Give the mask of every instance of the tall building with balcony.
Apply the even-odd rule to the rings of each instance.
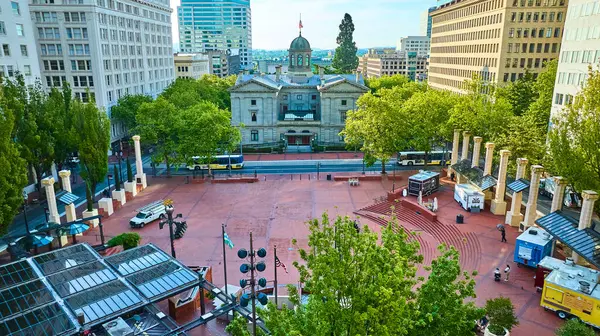
[[[155,97],[165,89],[174,79],[171,24],[169,0],[68,0],[60,1],[32,0],[29,11],[34,22],[33,28],[40,60],[42,82],[47,89],[61,87],[64,82],[70,83],[74,96],[87,103],[93,97],[98,107],[105,108],[110,117],[110,108],[122,97],[129,94],[145,94]],[[111,143],[118,140],[127,132],[119,123],[111,123]]]
[[[279,66],[275,75],[240,75],[235,85],[231,89],[232,125],[237,126],[244,123],[242,130],[242,144],[247,145],[258,145],[285,141],[288,145],[307,146],[314,140],[321,143],[342,144],[344,139],[338,134],[344,129],[347,111],[356,109],[356,100],[369,90],[364,84],[364,80],[360,73],[348,75],[324,75],[322,67],[319,75],[314,75],[311,70],[311,50],[309,42],[300,35],[291,44],[289,49],[288,72],[283,74]]]
[[[40,78],[40,71],[36,46],[29,9],[28,0],[5,0],[0,3],[0,76],[6,78],[14,78],[18,72],[22,74],[27,85],[33,85],[36,80]]]
[[[558,116],[565,107],[573,102],[574,98],[585,84],[588,77],[588,68],[591,64],[596,71],[600,63],[600,0],[570,0],[565,25],[565,33],[563,37],[554,91],[553,103],[551,113],[551,118]]]
[[[210,51],[225,51],[239,52],[241,67],[248,69],[252,67],[252,40],[251,17],[250,0],[181,0],[181,5],[177,9],[179,27],[180,51],[188,53],[202,53]]]
[[[557,58],[559,54],[568,2],[567,0],[455,0],[439,6],[431,13],[432,23],[430,62],[428,74],[430,87],[441,89],[446,89],[458,92],[464,92],[466,80],[470,80],[476,75],[491,83],[513,82],[524,75],[526,69],[535,76],[543,70],[545,62]]]

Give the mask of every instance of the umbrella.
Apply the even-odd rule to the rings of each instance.
[[[504,229],[504,225],[502,224],[497,224],[496,227],[498,230],[502,230]]]
[[[39,247],[44,246],[49,244],[53,241],[54,237],[50,236],[34,235],[30,235],[25,237],[26,244],[27,243],[32,245],[35,247]]]
[[[68,227],[67,232],[70,235],[74,235],[82,233],[88,230],[89,228],[89,226],[85,224],[81,223],[76,223],[78,224],[72,224]]]

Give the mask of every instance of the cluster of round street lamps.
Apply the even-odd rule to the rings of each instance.
[[[238,250],[237,254],[240,259],[244,259],[249,261],[249,263],[245,263],[240,266],[241,273],[245,274],[250,273],[250,279],[240,279],[240,286],[245,289],[248,285],[251,286],[251,292],[243,294],[240,299],[240,305],[246,308],[251,301],[252,307],[252,315],[253,335],[256,335],[256,301],[258,300],[262,305],[266,305],[268,302],[268,298],[266,294],[262,293],[256,293],[256,287],[257,285],[263,288],[267,286],[267,280],[263,277],[257,280],[255,276],[255,272],[264,272],[266,269],[266,265],[264,261],[260,261],[256,262],[256,258],[265,258],[267,254],[266,249],[261,248],[256,251],[253,248],[252,232],[250,232],[250,251],[243,248]]]

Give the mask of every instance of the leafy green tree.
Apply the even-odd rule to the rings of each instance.
[[[79,158],[80,174],[86,184],[87,200],[87,211],[93,210],[93,197],[96,191],[96,187],[105,177],[108,171],[108,153],[110,141],[110,123],[106,114],[103,110],[98,109],[94,102],[84,103],[76,99],[72,101],[71,106],[74,118],[74,126],[78,131],[78,139],[77,139]]]
[[[78,145],[77,141],[79,132],[74,126],[74,112],[71,108],[72,102],[72,92],[68,83],[64,82],[61,91],[54,88],[50,91],[46,104],[48,109],[55,115],[55,131],[54,140],[55,138],[54,155],[56,163],[61,170],[69,157],[76,154]]]
[[[372,91],[374,93],[384,88],[391,89],[397,86],[404,86],[411,80],[406,76],[398,74],[396,75],[371,78],[366,79],[366,84]]]
[[[498,298],[486,300],[485,311],[489,319],[488,330],[494,334],[500,336],[505,335],[505,329],[510,332],[513,327],[519,324],[518,318],[515,314],[513,305],[509,298],[503,297],[498,297]]]
[[[22,190],[27,185],[27,180],[26,161],[21,157],[17,145],[14,141],[15,116],[12,110],[8,105],[4,95],[4,86],[0,80],[0,184],[0,235],[4,234],[13,220],[23,202]]]
[[[300,305],[298,294],[291,287],[290,300],[297,306],[291,310],[285,308],[278,310],[271,304],[261,315],[273,336],[294,335],[345,335],[473,335],[474,321],[483,315],[482,310],[465,301],[474,297],[474,282],[471,276],[465,273],[461,274],[457,251],[453,248],[440,247],[441,254],[431,265],[431,274],[427,280],[417,276],[416,271],[423,258],[418,252],[419,246],[415,240],[409,241],[409,234],[394,219],[382,230],[381,235],[371,231],[367,226],[357,229],[355,221],[347,217],[338,217],[331,222],[326,212],[320,220],[316,219],[309,221],[309,250],[299,249],[302,262],[294,262],[306,291],[311,293],[306,304]]]
[[[523,115],[528,110],[530,106],[537,98],[537,93],[535,89],[535,85],[536,81],[532,73],[526,70],[523,77],[518,79],[514,82],[510,82],[505,86],[498,89],[498,96],[508,101],[512,107],[512,111],[514,115],[519,116]]]
[[[339,73],[350,73],[358,68],[357,46],[353,39],[353,33],[355,29],[351,16],[347,13],[346,13],[339,27],[340,31],[336,40],[338,46],[335,51],[335,54],[333,59],[332,66]]]
[[[214,75],[206,75],[197,80],[189,79],[178,79],[167,88],[166,90],[160,95],[179,109],[187,109],[204,100],[216,104],[219,108],[230,110],[231,106],[229,88],[235,84],[236,80],[236,76],[231,76],[224,78],[220,78]]]
[[[398,151],[408,148],[410,144],[409,132],[411,128],[410,120],[402,106],[414,93],[427,91],[426,85],[409,82],[402,86],[396,86],[391,89],[381,89],[376,94],[368,93],[360,97],[357,102],[358,109],[354,111],[349,111],[346,121],[345,129],[341,132],[348,146],[361,146],[361,150],[365,153],[365,162],[371,166],[376,160],[380,160],[382,164],[382,173],[385,173],[385,165]]]
[[[135,95],[127,95],[119,99],[116,105],[111,108],[111,115],[112,119],[123,124],[128,130],[133,130],[136,126],[136,115],[138,110],[143,103],[149,103],[153,101],[152,97],[146,95],[140,94]]]
[[[531,115],[526,113],[525,115],[512,117],[509,123],[505,133],[498,135],[494,140],[497,148],[510,150],[512,158],[527,158],[532,165],[541,164],[546,153],[546,146],[547,134],[545,130],[539,128],[535,118]],[[512,174],[516,171],[516,161],[512,159],[509,162],[509,173]]]
[[[182,128],[181,112],[170,102],[162,96],[150,103],[145,103],[141,105],[136,116],[137,127],[136,129],[144,143],[154,146],[153,162],[157,163],[164,162],[167,168],[167,176],[171,177],[171,167],[175,164],[179,163],[180,157],[177,152],[178,140],[178,133],[187,128],[185,124]]]
[[[577,319],[568,319],[562,326],[556,330],[556,336],[595,336],[596,334],[593,329],[584,323]]]
[[[418,92],[411,96],[402,106],[404,114],[409,120],[410,131],[404,136],[409,138],[409,147],[419,151],[423,151],[427,154],[435,149],[445,145],[450,137],[449,133],[445,126],[449,115],[448,112],[455,104],[457,100],[457,96],[447,91],[430,90],[423,92]]]
[[[550,168],[553,173],[567,178],[577,191],[588,190],[600,191],[600,142],[600,71],[590,69],[587,82],[572,104],[568,106],[559,114],[554,117],[552,127],[549,133],[549,140]],[[596,202],[595,212],[600,213],[600,202]]]
[[[552,108],[552,102],[555,82],[557,74],[558,60],[553,60],[546,63],[544,71],[539,74],[533,86],[534,92],[536,99],[529,107],[526,113],[535,119],[536,123],[541,130],[547,131],[550,118],[550,112]]]
[[[219,109],[215,104],[205,101],[201,102],[186,110],[180,111],[181,115],[176,126],[178,130],[178,153],[181,155],[184,162],[191,164],[193,156],[201,156],[208,164],[216,153],[226,151],[230,152],[235,149],[241,140],[241,136],[239,130],[231,125],[231,114],[228,110]]]
[[[127,174],[127,182],[133,182],[133,176],[131,163],[129,159],[129,157],[126,158]]]

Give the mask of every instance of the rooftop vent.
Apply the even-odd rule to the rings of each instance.
[[[582,292],[586,294],[590,294],[591,292],[591,286],[589,282],[583,281],[579,281],[580,286],[579,289]]]

